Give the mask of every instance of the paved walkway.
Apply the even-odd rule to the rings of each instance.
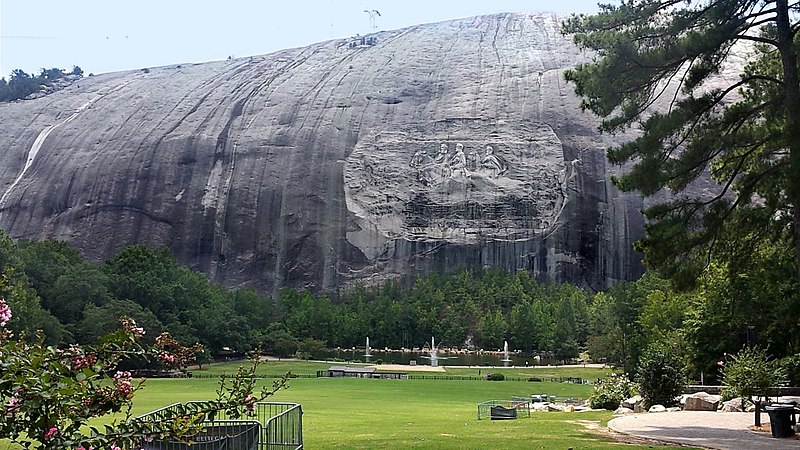
[[[658,441],[668,442],[713,449],[800,450],[800,440],[793,438],[772,438],[770,433],[755,432],[748,429],[754,422],[754,413],[730,413],[691,411],[672,412],[628,415],[612,419],[608,424],[609,429],[621,433]],[[765,412],[762,416],[762,423],[769,423],[769,417]]]

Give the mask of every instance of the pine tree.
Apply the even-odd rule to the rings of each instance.
[[[650,207],[644,214],[649,219],[646,238],[637,244],[644,253],[646,263],[679,282],[691,282],[714,255],[745,252],[754,242],[768,240],[794,246],[796,277],[800,282],[800,88],[795,41],[800,7],[785,0],[705,0],[628,0],[617,6],[604,5],[596,16],[575,15],[564,23],[563,33],[573,33],[578,46],[598,52],[596,59],[566,72],[566,78],[575,84],[576,93],[583,97],[582,107],[602,117],[601,132],[618,132],[636,124],[642,129],[638,137],[608,151],[611,163],[630,164],[628,171],[613,180],[620,189],[651,196],[665,189],[673,191],[673,200]],[[753,54],[738,79],[726,83],[719,73],[744,46]],[[710,173],[719,188],[712,196],[691,196],[689,188],[703,173]]]

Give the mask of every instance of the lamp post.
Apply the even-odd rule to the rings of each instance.
[[[746,344],[748,348],[752,348],[755,343],[755,326],[751,325],[747,325],[746,328]]]
[[[623,322],[622,327],[622,354],[623,374],[627,375],[627,363],[626,340],[626,335],[627,323]]]

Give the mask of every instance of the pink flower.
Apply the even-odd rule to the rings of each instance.
[[[243,401],[243,406],[245,410],[246,411],[251,414],[255,412],[256,404],[256,400],[253,396],[249,395],[248,394]]]
[[[145,330],[141,327],[136,326],[136,324],[133,320],[128,318],[121,319],[121,321],[124,331],[131,333],[135,336],[140,337],[145,334]]]
[[[0,327],[4,327],[10,320],[12,316],[10,307],[7,304],[3,298],[0,298]]]
[[[96,363],[96,357],[91,354],[87,354],[87,355],[75,357],[72,362],[74,370],[79,370],[85,367],[89,367]]]
[[[131,375],[130,371],[117,371],[114,376],[114,385],[116,389],[118,394],[120,398],[130,399],[133,395],[133,391]]]
[[[48,441],[59,432],[57,427],[51,427],[44,435],[43,437],[44,441]]]
[[[9,400],[7,404],[7,411],[12,414],[14,414],[19,408],[22,403],[22,399],[16,396],[12,396]]]
[[[162,352],[160,356],[160,359],[165,363],[170,363],[170,364],[174,363],[174,356],[166,352]]]

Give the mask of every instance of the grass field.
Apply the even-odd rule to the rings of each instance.
[[[309,449],[372,449],[376,448],[449,449],[611,449],[654,448],[650,446],[640,447],[617,443],[587,431],[581,422],[605,424],[611,417],[610,412],[566,413],[532,413],[531,417],[512,421],[477,420],[477,404],[482,401],[545,393],[562,397],[587,397],[592,387],[578,384],[516,381],[393,380],[338,378],[295,378],[290,381],[290,387],[277,393],[273,400],[301,403],[304,412],[303,427],[305,446]],[[173,402],[212,398],[217,384],[216,379],[194,379],[188,380],[148,379],[147,387],[138,393],[135,400],[135,412],[145,412]],[[607,369],[572,368],[535,368],[490,370],[518,377],[578,377],[593,380],[609,373]],[[286,361],[270,361],[259,368],[260,373],[283,373],[289,370],[298,374],[312,374],[330,367],[330,363]],[[237,363],[211,365],[203,374],[218,374],[235,370]],[[449,374],[476,376],[478,369],[447,369]],[[481,375],[487,374],[487,368],[481,368]]]
[[[590,423],[604,425],[611,417],[611,412],[563,413],[531,413],[531,417],[507,421],[477,420],[477,404],[482,401],[545,393],[562,397],[587,397],[592,387],[579,384],[517,381],[502,381],[430,380],[424,379],[394,380],[339,378],[295,378],[290,380],[290,387],[277,393],[272,400],[301,403],[303,410],[303,429],[305,448],[310,449],[474,449],[619,449],[658,448],[651,445],[640,446],[618,443],[588,431],[584,425]],[[150,379],[135,396],[133,413],[140,414],[176,402],[211,399],[218,384],[215,378],[193,378],[189,379]],[[497,370],[511,376],[528,377],[579,377],[593,380],[606,374],[608,369],[560,368],[526,368]],[[271,361],[258,368],[263,374],[284,373],[312,374],[329,367],[329,363],[289,361]],[[204,375],[230,373],[238,367],[238,363],[212,365],[200,372]],[[477,376],[477,369],[448,369],[448,374]],[[268,378],[261,382],[272,384]]]

